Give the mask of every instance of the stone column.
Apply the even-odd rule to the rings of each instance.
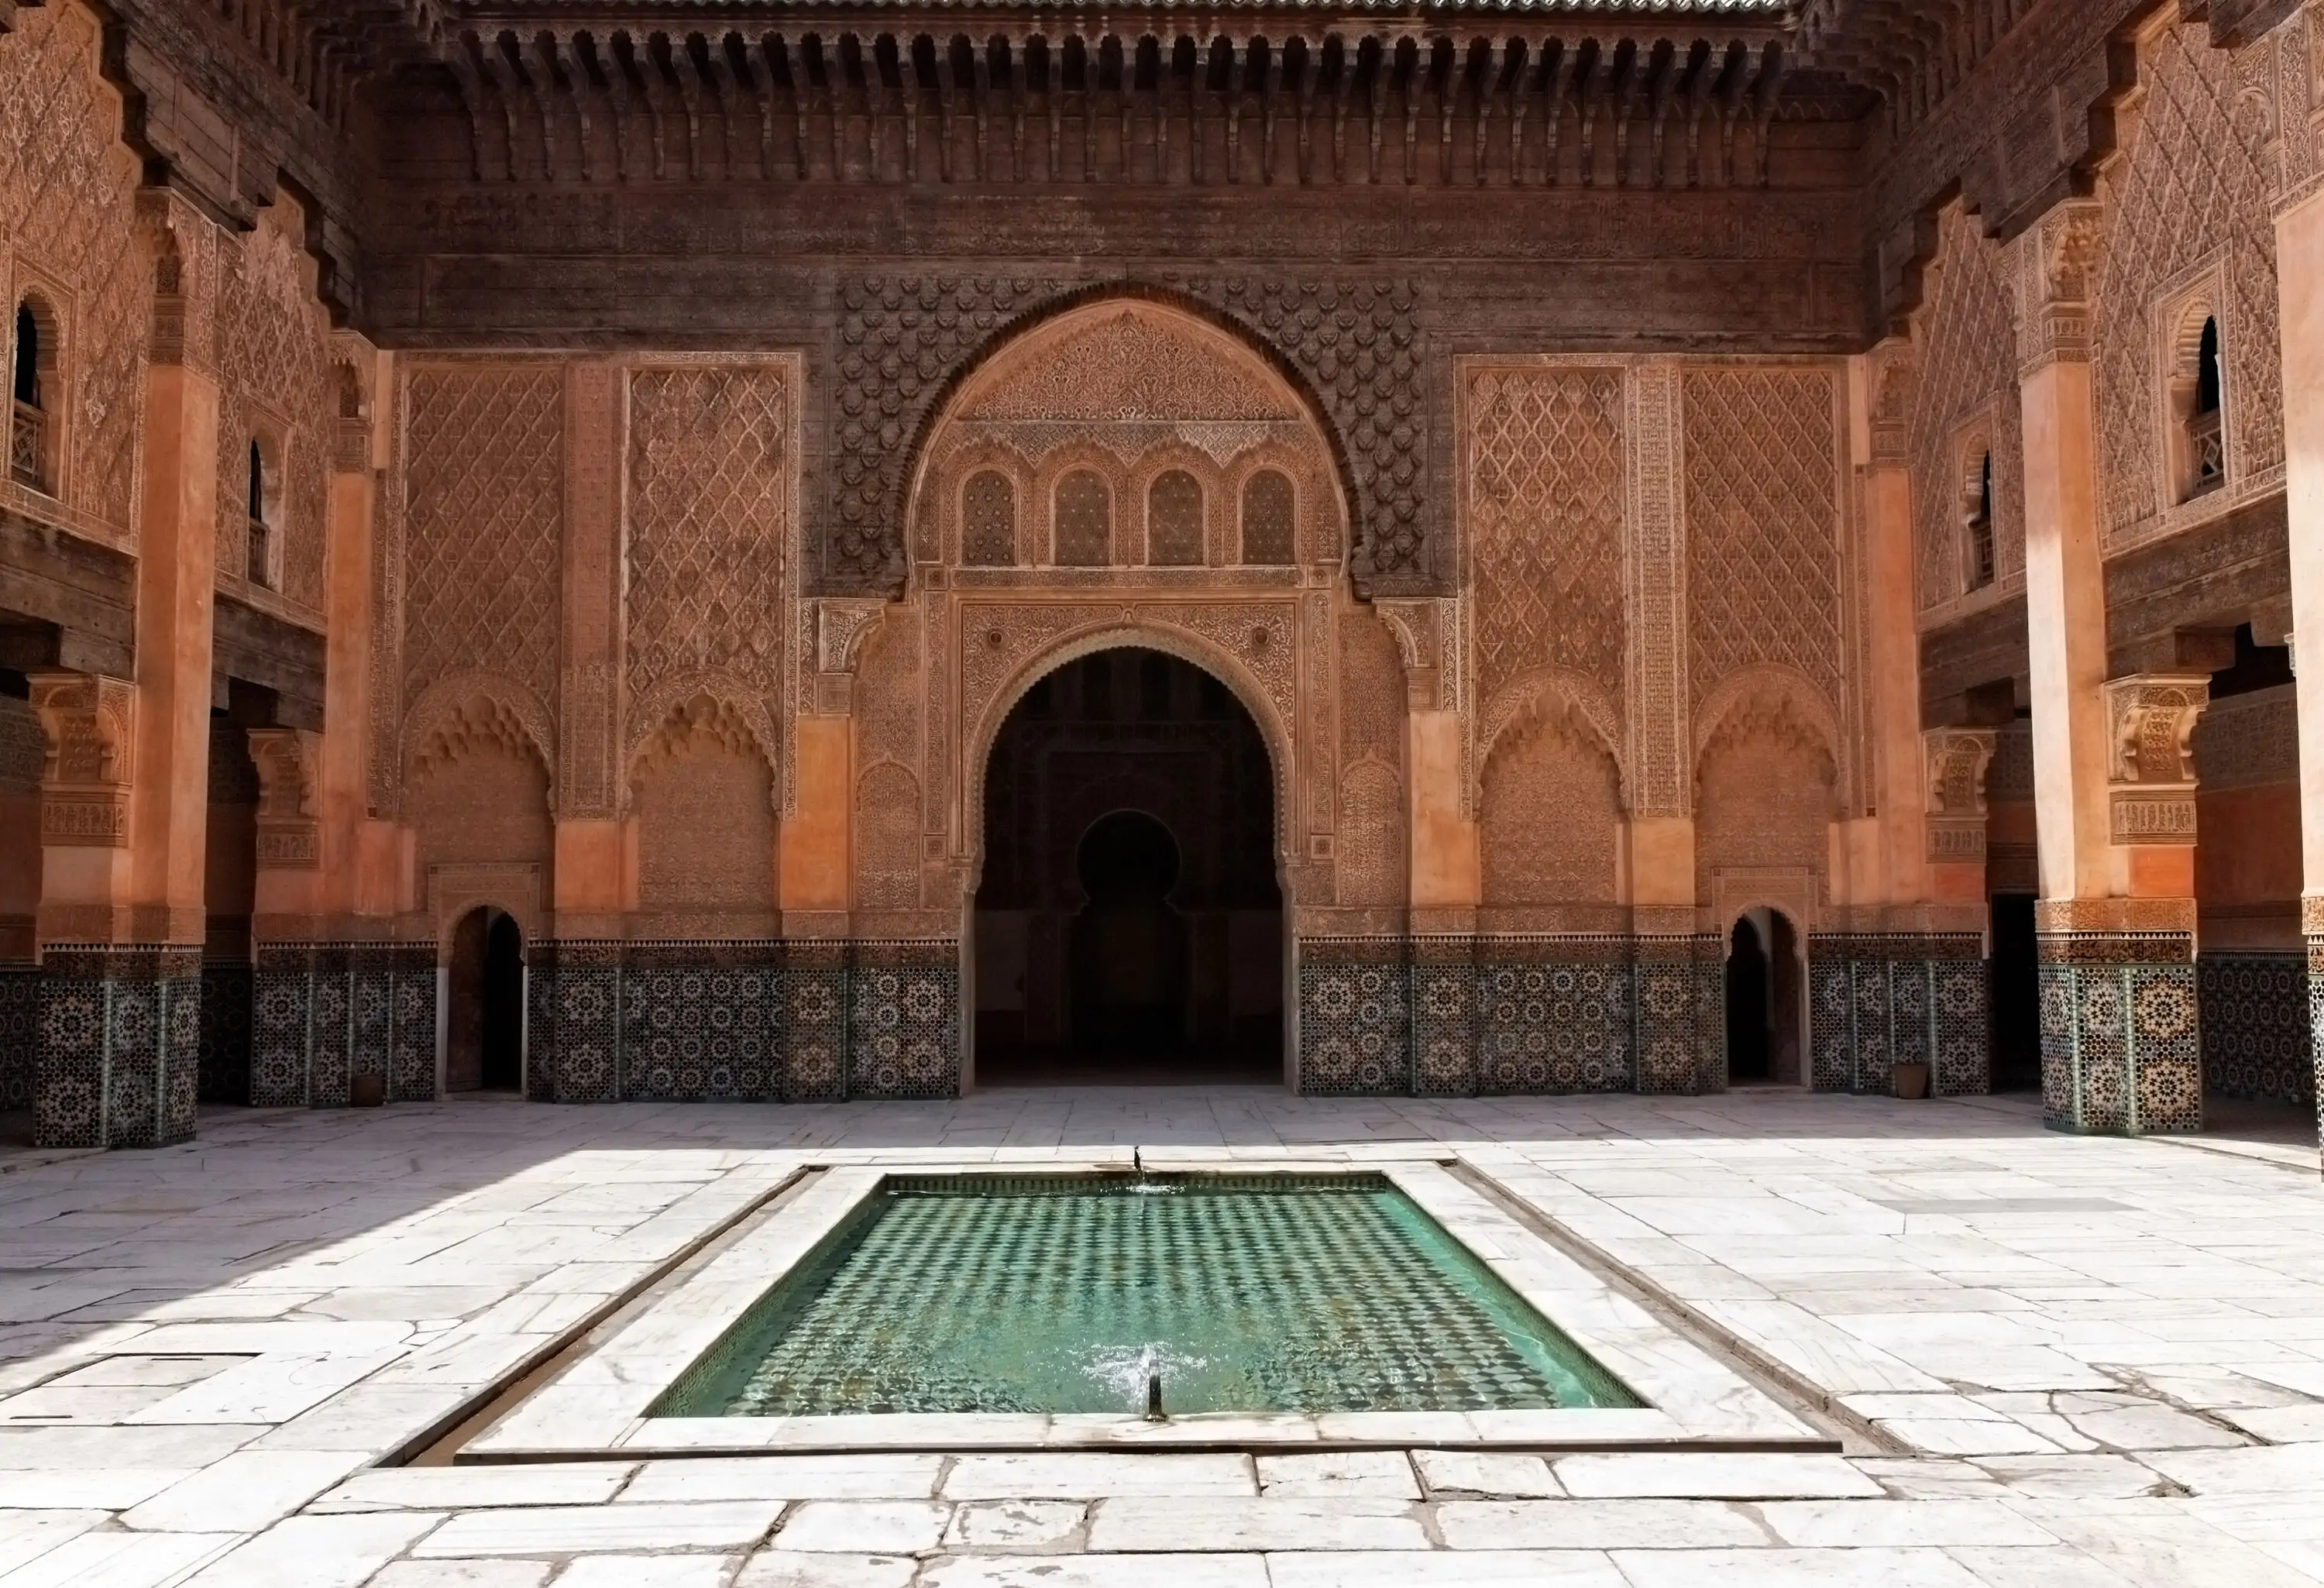
[[[2319,1075],[2324,1076],[2324,641],[2301,645],[2301,636],[2324,636],[2324,189],[2319,189],[2276,217],[2294,654],[2300,660],[2298,696],[2301,806],[2303,862],[2302,928],[2307,949],[2313,1047]]]
[[[1379,1089],[1408,1090],[1425,1095],[1468,1095],[1476,1090],[1479,1064],[1480,944],[1475,932],[1482,897],[1480,827],[1463,796],[1465,719],[1461,710],[1458,603],[1418,597],[1378,600],[1376,609],[1397,641],[1406,691],[1407,930],[1402,942],[1388,938],[1299,944],[1300,1090],[1320,1090],[1310,1076],[1322,1076],[1349,1069],[1349,1060],[1317,1048],[1331,1029],[1346,1028],[1346,1013],[1331,1009],[1354,990],[1357,1007],[1377,1010],[1389,1042],[1404,1050]]]
[[[2126,763],[2116,738],[2117,711],[2144,680],[2107,685],[2106,609],[2098,522],[2089,296],[2100,219],[2097,204],[2076,199],[2056,207],[2013,244],[2025,455],[2028,635],[2042,898],[2038,909],[2045,1121],[2054,1128],[2115,1134],[2200,1129],[2200,1061],[2196,1011],[2191,864],[2184,885],[2164,879],[2171,864],[2117,844],[2144,817],[2136,779],[2114,776]],[[2191,839],[2191,785],[2186,824]]]
[[[129,680],[62,671],[33,673],[31,696],[47,742],[42,788],[42,893],[38,924],[44,951],[32,1096],[36,1145],[47,1147],[157,1146],[185,1139],[193,1131],[198,1064],[200,946],[124,942],[136,912],[134,815],[137,795],[139,691]]]

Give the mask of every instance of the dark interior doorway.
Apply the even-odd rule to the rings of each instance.
[[[1120,811],[1101,817],[1085,834],[1079,847],[1077,872],[1089,902],[1074,916],[1071,929],[1071,1047],[1078,1056],[1144,1057],[1176,1054],[1186,1045],[1186,923],[1168,900],[1181,868],[1177,843],[1166,826],[1143,811]]]
[[[986,775],[985,856],[975,904],[976,1075],[979,1085],[1275,1082],[1283,1078],[1282,902],[1276,874],[1274,783],[1270,755],[1255,723],[1228,688],[1198,668],[1157,651],[1124,647],[1069,662],[1032,687],[998,734]]]
[[[1772,1079],[1770,959],[1757,924],[1748,916],[1738,920],[1731,931],[1725,981],[1728,1066],[1729,1083]]]
[[[2038,1091],[2042,1085],[2035,901],[2034,894],[1996,893],[1990,900],[1992,937],[1989,992],[1991,1085],[1996,1092]]]
[[[1729,1083],[1803,1084],[1802,1012],[1803,1005],[1803,967],[1798,935],[1789,918],[1778,910],[1762,908],[1745,912],[1730,931],[1725,982],[1728,1066]]]
[[[447,987],[446,1081],[447,1091],[521,1090],[522,1083],[524,959],[522,932],[512,915],[490,907],[479,907],[464,917],[455,928]]]

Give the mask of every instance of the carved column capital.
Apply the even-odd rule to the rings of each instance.
[[[2104,687],[2109,745],[2110,841],[2126,845],[2191,845],[2196,841],[2196,778],[2190,736],[2209,701],[2208,674],[2138,674],[2107,681]]]
[[[58,670],[34,672],[30,678],[30,697],[45,734],[45,753],[42,782],[42,841],[45,845],[126,847],[129,842],[128,805],[134,767],[136,688],[131,681],[98,675]]]
[[[2092,291],[2102,231],[2101,208],[2095,200],[2074,199],[2055,206],[2014,242],[2010,263],[2015,288],[2016,325],[2021,375],[2030,375],[2055,362],[2088,363],[2091,355]]]
[[[1979,863],[1986,859],[1987,805],[1985,777],[1996,750],[1997,734],[1992,728],[1947,727],[1924,731],[1922,736],[1926,794],[1926,859],[1932,863]]]
[[[214,376],[216,370],[216,300],[219,272],[217,227],[180,193],[167,188],[147,188],[136,193],[134,214],[152,264],[152,321],[149,356],[155,365],[184,365]]]
[[[1918,376],[1916,353],[1909,338],[1892,337],[1875,346],[1868,356],[1869,424],[1869,461],[1875,468],[1902,468],[1909,462],[1911,411]]]
[[[331,394],[335,406],[332,455],[332,471],[341,474],[368,474],[373,466],[373,440],[379,359],[375,349],[360,334],[336,331],[330,338]]]
[[[318,798],[322,734],[294,728],[260,728],[248,731],[250,752],[260,780],[261,797],[257,817],[256,864],[263,869],[313,869],[320,865]]]

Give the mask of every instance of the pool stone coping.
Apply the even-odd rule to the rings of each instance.
[[[767,1292],[892,1178],[1081,1177],[1122,1171],[1105,1159],[1020,1167],[978,1163],[835,1167],[553,1378],[455,1455],[464,1463],[844,1452],[1380,1448],[1415,1446],[1586,1450],[1698,1447],[1832,1451],[1837,1442],[1798,1420],[1763,1392],[1431,1159],[1255,1165],[1152,1155],[1148,1170],[1175,1174],[1377,1174],[1406,1195],[1462,1245],[1646,1404],[1637,1408],[1582,1408],[1464,1412],[1195,1413],[1152,1424],[1133,1414],[893,1413],[813,1416],[676,1417],[650,1416],[652,1406]]]

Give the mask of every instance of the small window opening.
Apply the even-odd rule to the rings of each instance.
[[[1964,558],[1967,589],[1973,591],[1989,586],[1997,577],[1994,527],[1993,460],[1989,451],[1983,456],[1966,505]]]
[[[254,438],[249,447],[247,506],[246,577],[251,583],[263,586],[271,586],[271,529],[267,515],[268,494],[266,487],[264,455],[259,442]]]
[[[2198,351],[2194,398],[2189,425],[2192,474],[2190,495],[2200,495],[2219,488],[2225,482],[2223,389],[2220,336],[2218,319],[2207,318],[2201,330]]]
[[[18,303],[14,322],[11,411],[9,417],[9,478],[31,489],[45,493],[51,491],[51,419],[45,411],[43,374],[46,362],[54,357],[54,349],[43,347],[42,319],[29,300]]]

